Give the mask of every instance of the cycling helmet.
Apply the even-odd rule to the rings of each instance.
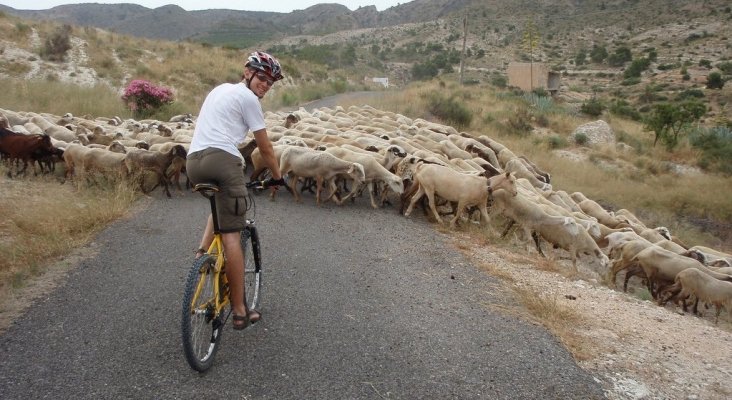
[[[277,59],[265,52],[255,51],[249,55],[245,66],[265,73],[275,81],[283,79],[281,66]]]

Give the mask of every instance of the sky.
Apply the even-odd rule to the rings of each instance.
[[[138,4],[148,8],[156,8],[164,5],[175,4],[188,11],[207,9],[230,9],[252,11],[268,11],[288,13],[296,9],[304,9],[316,4],[327,3],[341,4],[352,10],[364,6],[375,5],[378,11],[382,11],[388,8],[411,1],[411,0],[339,0],[286,0],[264,1],[224,0],[145,0],[127,1],[71,0],[0,0],[0,4],[21,10],[45,10],[59,5],[83,3],[93,3],[116,4],[125,3]]]

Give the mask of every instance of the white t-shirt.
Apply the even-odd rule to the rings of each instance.
[[[227,83],[219,85],[208,94],[197,118],[194,133],[188,154],[208,148],[217,148],[241,158],[243,157],[237,148],[245,139],[249,131],[256,131],[265,128],[264,116],[259,99],[245,84],[241,82],[237,84]]]

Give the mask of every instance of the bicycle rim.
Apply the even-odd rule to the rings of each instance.
[[[258,234],[256,228],[252,226],[247,226],[241,235],[241,242],[245,263],[245,299],[248,309],[258,309],[261,303],[262,272],[260,251]]]
[[[186,360],[193,369],[200,372],[206,371],[212,365],[215,354],[219,346],[223,326],[222,315],[217,315],[215,310],[214,283],[215,276],[214,271],[215,259],[209,255],[204,255],[195,261],[188,275],[182,307],[182,318],[181,322],[182,340]]]

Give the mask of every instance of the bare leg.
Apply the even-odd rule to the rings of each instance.
[[[213,215],[209,214],[202,238],[198,249],[204,249],[205,252],[211,244],[213,240],[213,223],[212,216]],[[197,258],[204,254],[199,252],[196,253],[196,258]]]
[[[244,258],[241,247],[240,240],[240,232],[222,233],[223,246],[226,257],[226,275],[229,283],[230,293],[230,298],[232,309],[235,315],[243,316],[247,315],[247,309],[244,303]]]

